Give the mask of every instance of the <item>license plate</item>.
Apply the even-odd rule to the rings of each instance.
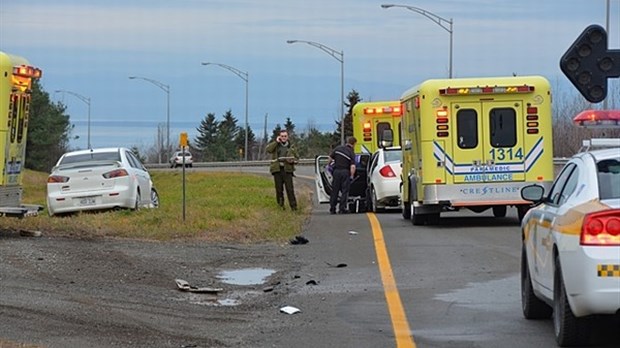
[[[96,200],[95,197],[83,197],[85,198],[80,198],[79,203],[82,206],[87,206],[94,205],[96,204]]]

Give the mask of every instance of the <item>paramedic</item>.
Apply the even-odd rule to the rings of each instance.
[[[330,155],[330,161],[333,161],[333,165],[334,169],[333,174],[332,188],[330,198],[330,213],[335,215],[338,198],[340,192],[339,208],[338,211],[341,215],[349,212],[347,207],[348,197],[351,181],[353,181],[356,169],[355,156],[353,149],[356,142],[357,141],[355,137],[348,137],[345,145],[341,145],[335,148]]]

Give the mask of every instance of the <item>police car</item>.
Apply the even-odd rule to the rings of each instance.
[[[620,139],[593,139],[584,142],[584,149],[570,159],[554,182],[548,193],[540,185],[530,185],[521,189],[521,197],[538,205],[528,211],[522,222],[521,294],[523,315],[528,319],[541,319],[553,317],[553,324],[557,343],[561,346],[571,346],[587,342],[591,328],[588,323],[588,317],[595,315],[603,315],[619,322],[620,312]],[[620,111],[584,111],[573,120],[580,125],[620,125]]]

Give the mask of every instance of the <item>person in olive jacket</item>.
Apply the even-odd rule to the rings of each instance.
[[[266,147],[266,152],[271,154],[272,160],[270,164],[270,171],[274,178],[277,203],[284,210],[284,190],[285,188],[290,207],[293,211],[297,210],[297,205],[293,183],[293,179],[295,168],[295,164],[298,163],[299,157],[295,148],[290,142],[288,138],[288,132],[282,129],[275,141],[269,143]]]

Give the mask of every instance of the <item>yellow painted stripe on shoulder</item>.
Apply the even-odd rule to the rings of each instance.
[[[399,348],[414,348],[416,347],[400,297],[392,270],[381,227],[379,222],[374,213],[367,213],[372,229],[377,259],[389,312],[391,319],[397,346]]]

